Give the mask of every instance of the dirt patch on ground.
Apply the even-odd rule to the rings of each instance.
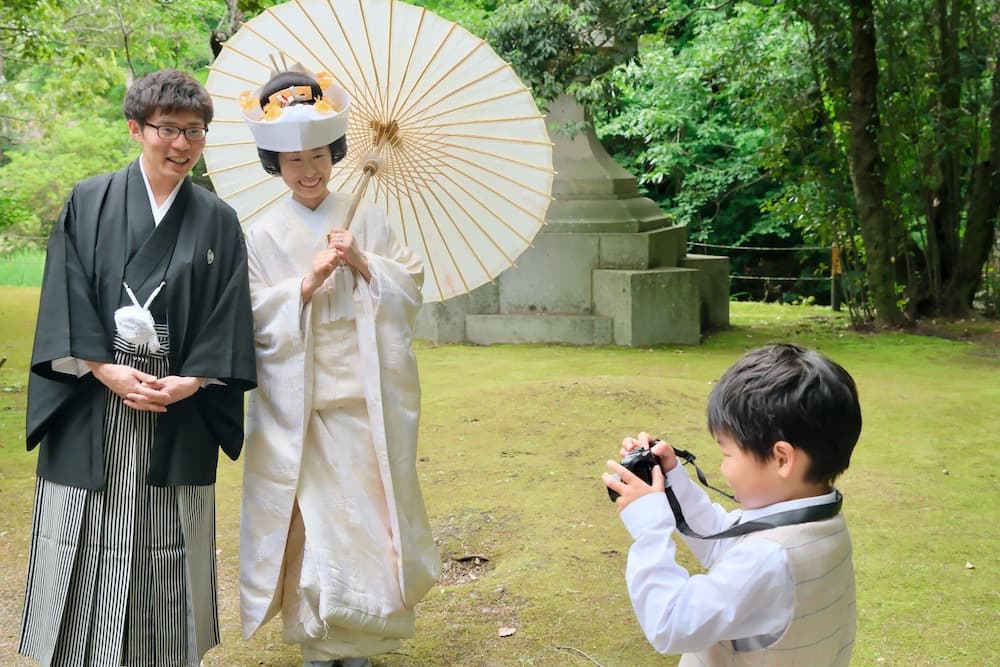
[[[480,579],[490,568],[491,564],[489,557],[478,555],[472,555],[447,557],[443,560],[441,572],[438,582],[439,586],[448,586],[468,583]]]
[[[904,333],[970,343],[982,347],[986,354],[1000,356],[1000,320],[987,318],[980,316],[972,316],[964,318],[949,319],[943,318],[926,318],[917,320],[895,330]],[[852,327],[855,332],[870,334],[890,332],[894,329],[877,328],[873,323],[864,323]]]
[[[438,584],[444,586],[464,584],[477,581],[495,567],[497,544],[503,532],[508,529],[509,519],[501,519],[488,512],[469,509],[463,509],[439,521],[434,531],[434,538],[442,557],[442,570]]]
[[[920,335],[939,337],[951,340],[970,342],[982,346],[993,353],[1000,355],[1000,321],[978,317],[951,320],[937,319],[925,319],[917,321],[913,331]]]

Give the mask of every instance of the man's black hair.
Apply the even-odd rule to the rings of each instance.
[[[123,103],[123,113],[126,119],[136,121],[141,125],[145,125],[147,119],[159,111],[165,114],[191,111],[201,116],[206,128],[211,121],[214,113],[212,100],[205,88],[196,80],[186,73],[172,69],[167,69],[148,74],[135,81],[127,90]]]

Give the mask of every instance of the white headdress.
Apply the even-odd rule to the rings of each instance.
[[[313,75],[300,65],[295,65],[289,71],[299,71],[316,79],[322,92],[313,104],[292,104],[297,101],[314,99],[311,86],[293,86],[270,95],[262,110],[259,99],[263,87],[254,93],[245,90],[241,95],[240,102],[244,118],[247,122],[259,148],[277,152],[286,152],[308,150],[330,144],[346,134],[349,120],[350,98],[346,90],[334,82],[333,77],[324,71]]]

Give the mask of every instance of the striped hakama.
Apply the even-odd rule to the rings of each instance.
[[[19,653],[55,667],[196,667],[204,653],[219,642],[216,596],[214,486],[153,487],[147,484],[146,477],[157,413],[132,410],[108,389],[105,425],[105,458],[106,486],[98,491],[71,487],[37,479],[31,548]],[[159,377],[169,374],[167,327],[156,325],[163,348],[155,353],[115,337],[115,361]]]

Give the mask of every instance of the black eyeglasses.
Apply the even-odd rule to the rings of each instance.
[[[183,133],[186,139],[192,143],[197,143],[205,141],[208,129],[204,127],[191,127],[183,129],[167,125],[159,126],[149,123],[144,124],[155,129],[159,138],[166,141],[174,141]]]

